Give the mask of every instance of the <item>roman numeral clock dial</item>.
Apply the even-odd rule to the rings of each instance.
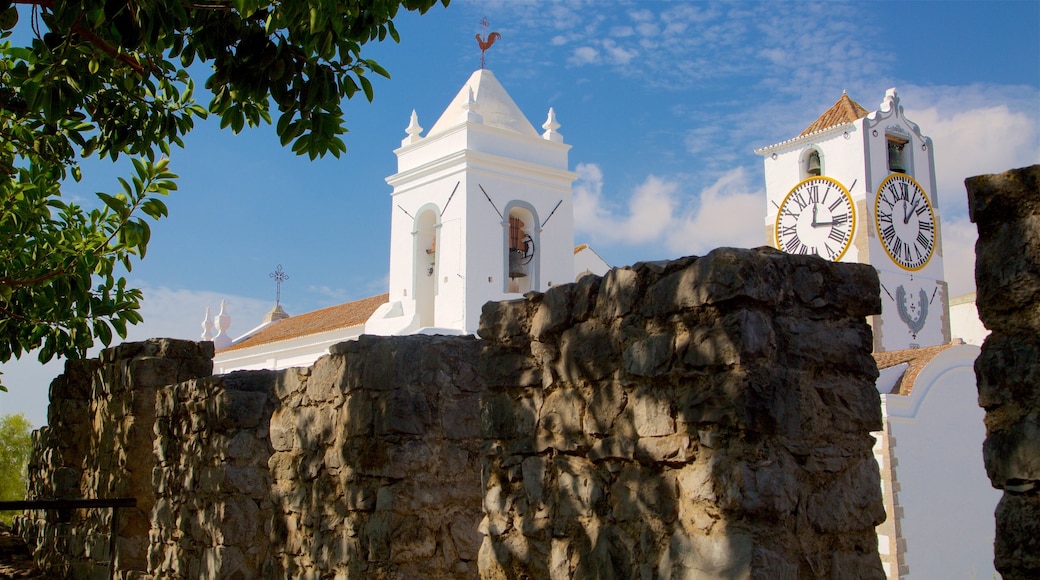
[[[936,231],[936,221],[931,203],[923,188],[912,178],[906,175],[897,173],[891,175],[882,182],[877,191],[874,204],[875,222],[880,240],[890,258],[903,269],[911,271],[920,270],[928,263],[934,252]]]
[[[855,226],[855,210],[850,194],[840,182],[828,177],[816,176],[802,181],[789,192],[779,207],[775,226],[776,246],[789,254],[813,254],[838,262],[851,245]]]

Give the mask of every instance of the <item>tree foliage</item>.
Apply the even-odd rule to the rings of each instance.
[[[31,447],[31,436],[32,426],[23,414],[8,414],[0,416],[0,500],[19,500],[25,498],[26,484],[27,464]],[[12,513],[6,512],[0,519],[9,524]]]
[[[423,13],[441,0],[0,0],[0,363],[37,348],[41,363],[55,356],[81,356],[96,338],[107,346],[114,334],[125,338],[126,326],[139,322],[140,291],[127,287],[121,268],[130,271],[133,258],[144,257],[150,235],[149,219],[168,215],[161,197],[177,188],[166,158],[200,118],[215,114],[223,127],[237,132],[248,126],[274,122],[282,144],[312,159],[330,153],[336,157],[347,150],[341,137],[346,131],[342,101],[358,94],[373,99],[372,74],[389,77],[387,70],[361,54],[364,44],[399,37],[392,20],[402,8]],[[62,183],[82,178],[80,160],[92,157],[116,160],[125,155],[133,158],[133,171],[114,194],[99,193],[93,210],[62,198]],[[205,85],[213,99],[205,107],[196,102],[192,74],[208,73]]]

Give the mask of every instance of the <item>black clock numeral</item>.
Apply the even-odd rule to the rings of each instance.
[[[902,246],[904,259],[904,263],[909,264],[911,261],[910,246],[911,245],[907,244]]]
[[[834,260],[838,257],[838,252],[830,247],[828,244],[824,243],[824,247],[825,247],[828,259]]]
[[[883,223],[892,224],[892,217],[891,213],[879,213],[878,219],[879,223]]]
[[[845,237],[845,232],[835,227],[832,227],[828,235],[828,238],[836,242],[843,242]]]
[[[816,204],[820,203],[819,200],[819,186],[814,184],[815,185],[810,185],[807,189],[808,198],[810,203]]]
[[[793,236],[797,237],[797,225],[783,226],[781,230],[781,237],[789,236]]]
[[[921,204],[915,211],[916,215],[921,216],[926,212],[928,211],[928,207],[927,204]]]
[[[842,204],[843,198],[838,198],[834,203],[829,206],[828,207],[828,208],[832,213]]]
[[[793,196],[794,201],[798,204],[800,211],[804,209],[808,204],[803,196],[802,192],[795,192]]]
[[[919,228],[924,231],[925,230],[930,232],[934,232],[934,223],[930,221],[921,221],[919,224]]]
[[[893,240],[898,241],[895,230],[894,225],[890,225],[885,227],[882,231],[882,236],[887,246],[893,246]]]
[[[832,216],[832,223],[835,225],[843,225],[847,223],[849,219],[849,214],[845,213],[844,214],[840,214]]]
[[[926,249],[930,247],[929,240],[925,237],[923,232],[919,232],[916,240],[917,244]]]

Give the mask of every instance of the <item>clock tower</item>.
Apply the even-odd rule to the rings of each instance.
[[[870,264],[877,269],[881,283],[882,314],[871,318],[876,352],[933,346],[950,342],[949,297],[944,277],[932,140],[922,134],[919,127],[905,117],[896,89],[888,89],[878,111],[870,112],[843,93],[839,100],[796,138],[755,151],[764,156],[767,199],[766,238],[769,244],[789,253],[815,254],[829,260]]]

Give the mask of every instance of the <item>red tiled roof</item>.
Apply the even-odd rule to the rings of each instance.
[[[850,98],[844,92],[838,101],[800,134],[799,137],[835,126],[853,122],[858,119],[866,116],[869,112],[863,107]]]
[[[940,353],[958,344],[950,343],[943,345],[916,349],[882,352],[873,354],[879,370],[906,363],[908,364],[907,369],[896,383],[891,393],[907,396],[911,393],[918,374]]]
[[[221,351],[225,352],[242,349],[304,336],[363,324],[378,307],[388,302],[389,294],[379,295],[279,320],[265,327],[255,334]]]

